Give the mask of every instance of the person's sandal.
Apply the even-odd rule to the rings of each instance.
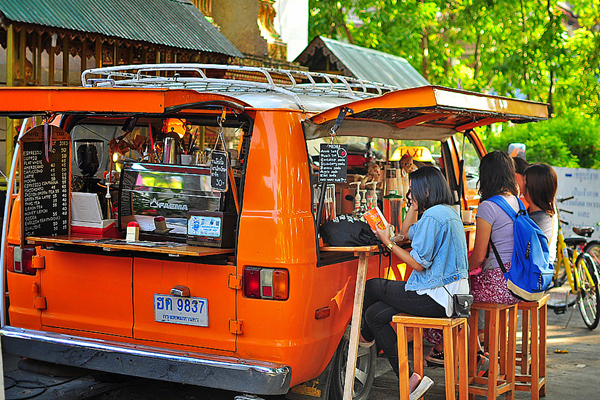
[[[488,376],[487,375],[487,374],[489,366],[489,361],[488,357],[485,356],[483,351],[479,350],[477,356],[477,376],[482,377]]]
[[[444,354],[443,350],[439,352],[434,349],[436,348],[432,348],[429,354],[425,358],[429,365],[429,363],[443,366],[444,364]]]
[[[375,340],[369,341],[363,338],[362,334],[360,334],[359,339],[359,347],[365,348],[369,348],[371,347],[375,344]]]
[[[419,383],[415,389],[411,391],[409,396],[409,400],[417,400],[421,399],[428,390],[433,386],[434,383],[429,377],[425,376],[419,381]],[[412,377],[414,376],[419,377],[418,374],[413,373]],[[410,388],[410,379],[409,381],[409,390]]]

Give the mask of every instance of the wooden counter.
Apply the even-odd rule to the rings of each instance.
[[[51,244],[85,246],[89,247],[100,248],[106,251],[135,251],[153,253],[167,254],[171,256],[194,256],[198,257],[225,254],[234,254],[234,249],[230,248],[226,248],[195,246],[187,245],[183,243],[165,242],[150,242],[146,241],[128,242],[123,239],[103,238],[94,237],[79,235],[67,235],[63,236],[46,236],[40,237],[32,236],[25,239],[30,244],[40,245]]]

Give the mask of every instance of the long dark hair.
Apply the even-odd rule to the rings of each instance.
[[[424,166],[409,174],[411,195],[417,202],[419,215],[425,210],[435,205],[442,204],[452,205],[452,195],[447,182],[440,170],[436,167],[430,166]]]
[[[479,193],[481,197],[480,201],[486,200],[492,196],[508,192],[518,197],[518,191],[515,176],[515,166],[514,162],[507,152],[501,151],[494,151],[485,155],[481,160],[479,170]]]
[[[555,171],[548,164],[532,164],[526,169],[524,175],[526,180],[525,187],[529,197],[533,203],[548,214],[553,216],[554,212],[555,199],[557,188],[557,176]]]

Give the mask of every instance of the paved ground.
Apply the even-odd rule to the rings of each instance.
[[[76,375],[76,378],[62,377],[55,378],[18,369],[19,358],[4,355],[4,376],[6,399],[18,399],[33,398],[41,400],[54,399],[75,399],[92,398],[98,400],[108,400],[125,398],[145,400],[152,399],[162,400],[173,399],[232,400],[237,393],[213,390],[146,380],[130,379],[120,382],[96,377]],[[586,328],[576,309],[567,328],[570,311],[566,314],[556,315],[549,310],[548,325],[548,385],[546,399],[555,400],[572,398],[581,399],[600,399],[600,328],[592,332]],[[398,382],[386,359],[378,358],[376,378],[369,400],[398,400]],[[427,399],[438,400],[445,399],[444,376],[443,368],[426,368],[426,374],[434,380],[435,384],[428,394]],[[515,399],[530,399],[529,393],[517,392]],[[568,353],[557,353],[556,350],[566,350]],[[284,398],[277,395],[276,400]]]
[[[577,309],[575,309],[567,328],[566,325],[571,315],[571,309],[565,314],[556,315],[550,309],[548,316],[548,352],[547,369],[548,379],[546,395],[546,400],[581,399],[600,399],[600,328],[590,331],[585,325]],[[398,381],[386,360],[379,361],[374,387],[368,399],[372,400],[397,400],[399,395],[396,389]],[[425,397],[429,400],[445,400],[444,372],[443,368],[434,368],[425,368],[425,374],[434,380],[435,384]],[[530,394],[526,392],[516,392],[515,399],[531,399]],[[557,352],[566,350],[568,353]]]

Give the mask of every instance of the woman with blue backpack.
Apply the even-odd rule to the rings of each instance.
[[[505,304],[509,305],[518,303],[519,299],[513,296],[509,290],[502,270],[490,248],[490,241],[493,242],[500,258],[504,263],[506,270],[510,270],[514,244],[514,236],[513,232],[514,224],[512,218],[506,213],[494,202],[487,199],[497,195],[503,198],[516,213],[519,209],[517,184],[515,177],[515,168],[513,160],[505,151],[495,151],[489,153],[482,158],[479,169],[479,191],[481,198],[476,220],[476,234],[474,247],[469,257],[469,267],[471,271],[471,290],[475,302],[483,302]]]

